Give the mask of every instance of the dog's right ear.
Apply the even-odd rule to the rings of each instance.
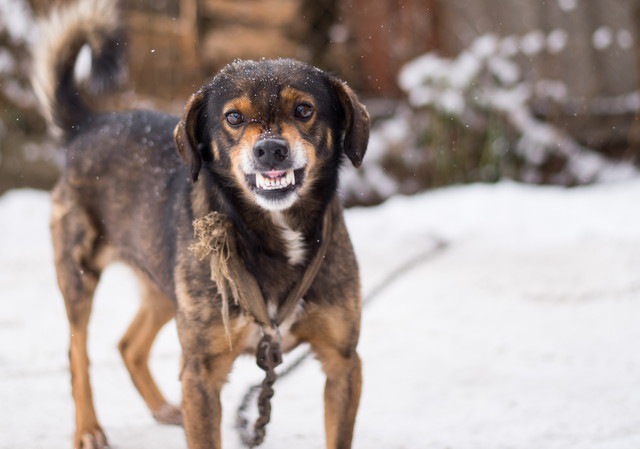
[[[193,182],[197,181],[202,164],[201,148],[203,144],[200,140],[200,133],[198,129],[201,115],[205,104],[204,92],[198,91],[191,96],[186,105],[184,115],[174,130],[174,138],[178,152],[181,157],[190,170],[191,178]]]

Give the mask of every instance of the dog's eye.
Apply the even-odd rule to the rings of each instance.
[[[310,118],[313,114],[314,110],[313,108],[314,107],[309,104],[305,103],[300,103],[302,104],[297,105],[294,112],[295,117],[299,119],[306,120]]]
[[[244,121],[244,117],[243,116],[240,112],[236,111],[231,111],[226,114],[226,120],[229,125],[233,126],[237,126],[241,125]]]

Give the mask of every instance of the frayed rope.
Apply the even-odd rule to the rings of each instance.
[[[270,328],[272,325],[261,290],[254,276],[248,271],[237,250],[234,227],[228,217],[218,212],[212,212],[193,221],[195,242],[189,248],[199,260],[203,260],[210,255],[211,279],[215,282],[222,299],[222,306],[221,311],[224,329],[230,348],[232,347],[231,336],[229,325],[229,302],[232,297],[234,302],[242,308],[246,315],[252,318],[261,326]]]
[[[221,312],[225,333],[230,349],[232,348],[231,335],[229,325],[229,300],[230,292],[234,299],[234,303],[238,304],[238,295],[235,291],[232,276],[229,265],[229,261],[232,256],[232,243],[235,247],[231,221],[224,215],[217,212],[212,212],[207,215],[193,221],[195,241],[188,249],[201,261],[210,255],[211,278],[216,284],[221,297]]]

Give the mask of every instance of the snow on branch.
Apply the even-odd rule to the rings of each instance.
[[[617,180],[638,176],[638,170],[630,163],[612,160],[581,144],[564,129],[539,117],[531,103],[543,101],[561,105],[565,110],[571,105],[566,86],[562,80],[528,79],[518,60],[545,51],[553,54],[563,50],[567,42],[566,31],[553,30],[547,34],[535,29],[521,37],[510,36],[502,38],[491,34],[480,36],[455,58],[445,58],[433,53],[423,55],[408,63],[401,71],[398,78],[399,85],[406,94],[406,103],[401,105],[393,118],[377,122],[373,128],[370,148],[372,154],[367,156],[362,174],[349,174],[344,184],[347,197],[359,195],[359,199],[382,199],[396,192],[409,192],[452,182],[491,181],[506,177],[526,182],[570,185]],[[638,91],[617,98],[594,98],[589,105],[589,112],[595,115],[631,111],[637,112],[640,104]]]

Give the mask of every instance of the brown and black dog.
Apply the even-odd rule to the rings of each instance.
[[[247,270],[254,276],[271,313],[275,313],[318,249],[326,209],[334,209],[327,253],[311,286],[281,328],[285,350],[305,341],[314,350],[326,374],[325,401],[326,446],[330,449],[350,448],[361,389],[361,363],[356,350],[360,328],[361,298],[358,268],[337,198],[339,168],[346,156],[356,167],[362,162],[369,137],[368,113],[347,85],[321,70],[293,60],[238,61],[227,66],[189,98],[182,119],[154,111],[98,112],[83,98],[89,86],[106,84],[119,75],[120,31],[116,9],[106,0],[83,0],[78,4],[56,12],[42,23],[38,46],[34,50],[34,84],[52,129],[61,137],[66,160],[62,176],[54,190],[51,226],[59,286],[64,297],[70,328],[70,362],[76,414],[75,448],[91,449],[107,447],[106,438],[95,414],[90,383],[87,332],[93,295],[104,267],[115,259],[131,265],[143,285],[141,308],[118,346],[134,383],[158,422],[184,424],[189,449],[221,448],[221,390],[236,357],[255,350],[259,328],[235,302],[228,304],[227,336],[223,322],[222,299],[212,279],[210,262],[196,258],[189,249],[194,243],[194,220],[218,210],[233,223],[237,251]],[[182,408],[169,405],[153,380],[146,362],[156,334],[175,315],[182,349]],[[90,83],[82,84],[74,74],[78,54],[84,45],[91,47],[93,57]]]

